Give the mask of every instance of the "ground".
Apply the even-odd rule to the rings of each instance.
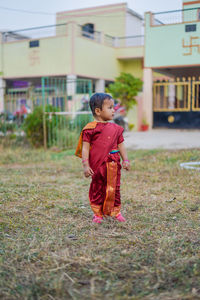
[[[171,150],[178,149],[187,149],[200,148],[200,130],[166,129],[155,129],[147,131],[141,132],[137,132],[131,131],[125,133],[126,138],[125,142],[126,146],[130,149],[173,149]]]
[[[106,219],[103,224],[91,224],[92,214],[88,200],[89,180],[83,177],[80,160],[73,155],[73,151],[58,152],[24,149],[0,149],[0,224],[1,228],[0,243],[0,299],[6,299],[96,299],[126,299],[165,300],[200,299],[200,236],[199,232],[200,210],[200,171],[180,169],[180,162],[200,160],[200,149],[170,151],[166,150],[145,150],[129,151],[132,168],[130,172],[122,171],[122,211],[128,222],[121,224],[112,219]]]

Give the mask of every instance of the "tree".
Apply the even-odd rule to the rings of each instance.
[[[111,94],[114,99],[118,99],[122,102],[120,103],[125,107],[127,111],[133,107],[137,102],[135,98],[135,97],[142,88],[143,83],[140,79],[135,77],[131,74],[122,72],[119,77],[116,78],[114,83],[109,85],[106,91]]]

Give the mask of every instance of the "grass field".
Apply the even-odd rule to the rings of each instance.
[[[127,219],[126,223],[118,223],[111,219],[105,220],[103,224],[91,224],[92,214],[88,199],[89,180],[83,177],[80,160],[74,156],[72,151],[60,152],[44,152],[40,150],[0,149],[0,225],[1,229],[0,244],[0,299],[123,299],[164,299],[200,299],[200,172],[184,170],[179,167],[180,162],[200,160],[200,150],[178,151],[133,151],[128,153],[133,167],[130,172],[122,171],[122,184],[121,189],[123,214]]]

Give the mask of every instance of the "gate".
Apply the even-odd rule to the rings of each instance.
[[[44,147],[57,147],[60,149],[67,149],[74,148],[78,140],[82,128],[89,122],[93,120],[91,112],[89,108],[89,101],[92,91],[92,81],[82,79],[74,80],[67,80],[64,78],[60,78],[42,77],[42,93],[43,113]]]
[[[194,77],[187,80],[184,78],[177,78],[176,81],[154,82],[153,85],[153,113],[154,121],[153,126],[156,127],[181,128],[200,128],[200,76],[197,81]]]

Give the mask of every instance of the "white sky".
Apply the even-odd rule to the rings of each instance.
[[[55,24],[55,16],[56,12],[75,9],[104,5],[126,2],[129,8],[142,15],[147,11],[157,12],[160,11],[166,11],[171,10],[182,9],[182,0],[17,0],[0,0],[0,31],[5,30],[14,30],[47,25],[51,25]],[[44,13],[43,15],[38,13],[31,14],[27,12],[22,12],[3,9],[5,8],[21,10]]]

